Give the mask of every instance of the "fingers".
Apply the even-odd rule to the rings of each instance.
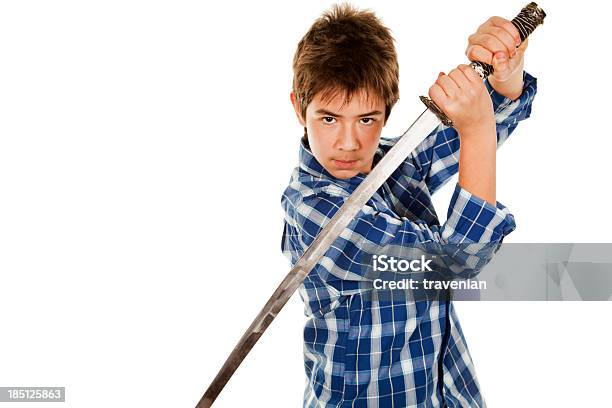
[[[458,67],[464,74],[469,81],[473,84],[478,84],[482,85],[482,79],[478,74],[471,66],[464,64],[460,64]]]
[[[442,72],[441,72],[436,81],[436,82],[448,97],[452,98],[456,96],[460,91],[460,89],[458,85],[451,77],[446,75]]]
[[[493,36],[502,43],[505,48],[507,52],[508,57],[511,57],[515,54],[518,44],[513,37],[509,32],[499,27],[494,26],[490,26],[484,29],[484,33],[489,34]]]
[[[503,52],[510,56],[514,53],[514,46],[510,49],[505,45],[503,41],[496,37],[496,35],[488,33],[477,33],[470,36],[469,41],[469,46],[477,45],[481,46],[487,50],[493,53],[498,52]],[[467,55],[468,59],[471,56]]]
[[[471,80],[467,77],[465,71],[464,73],[465,68],[474,69],[464,64],[460,64],[457,68],[453,69],[449,74],[449,76],[455,83],[463,92],[469,90],[472,85]],[[459,68],[463,66],[463,69]]]
[[[492,65],[493,53],[481,45],[470,45],[466,51],[466,55],[470,61],[480,61]]]
[[[482,80],[471,66],[464,64],[460,64],[457,68],[453,69],[447,76],[442,71],[430,89],[430,96],[437,104],[437,101],[433,98],[438,98],[442,101],[440,105],[443,105],[446,101],[455,99],[472,92],[474,87],[479,86],[483,86]]]
[[[428,92],[429,96],[436,105],[442,109],[446,106],[449,99],[441,86],[436,82],[430,87]]]
[[[454,125],[457,129],[464,129],[471,126],[475,123],[479,123],[493,114],[492,103],[484,83],[476,72],[471,66],[465,64],[461,64],[456,68],[450,71],[448,75],[440,74],[433,85],[429,88],[429,96],[434,103],[453,121]]]
[[[520,39],[520,34],[518,30],[511,21],[498,16],[493,16],[487,21],[492,25],[503,29],[510,34],[513,38],[516,45],[520,44],[521,40]]]
[[[520,37],[518,30],[510,21],[497,16],[493,16],[481,25],[475,33],[469,36],[466,51],[466,56],[472,61],[476,60],[491,64],[493,61],[493,55],[498,52],[502,52],[506,54],[507,58],[511,58],[515,56],[517,52],[517,46],[521,44]]]

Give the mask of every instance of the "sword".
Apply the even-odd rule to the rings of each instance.
[[[206,408],[210,407],[243,360],[292,295],[328,249],[360,210],[409,154],[441,123],[452,127],[452,122],[430,98],[420,95],[421,100],[427,107],[372,170],[325,226],[298,260],[245,332],[198,403],[196,408]],[[531,2],[511,21],[520,32],[521,43],[532,33],[539,24],[543,24],[545,13],[535,2]],[[469,63],[484,81],[494,70],[491,65],[477,61]]]

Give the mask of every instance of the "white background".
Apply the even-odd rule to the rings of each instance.
[[[193,407],[249,324],[290,268],[280,249],[282,226],[281,195],[297,162],[298,141],[302,133],[289,102],[292,59],[299,39],[331,1],[302,2],[20,1],[0,5],[0,386],[66,386],[68,407]],[[608,100],[610,93],[609,18],[597,2],[540,2],[549,16],[530,39],[524,68],[539,80],[531,118],[522,123],[498,153],[497,198],[514,213],[518,227],[504,242],[608,242],[612,226],[609,210],[610,137]],[[456,306],[489,407],[583,407],[608,405],[612,303],[464,302]],[[492,14],[511,19],[526,1],[353,2],[374,10],[395,36],[400,64],[401,96],[382,135],[399,136],[423,108],[417,95],[425,95],[438,74],[467,61],[464,55],[468,36]],[[302,330],[305,319],[300,298],[296,293],[247,357],[216,402],[215,407],[300,407],[306,378],[302,366]],[[434,196],[436,208],[443,222],[455,178]]]

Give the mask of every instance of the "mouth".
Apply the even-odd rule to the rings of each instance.
[[[342,160],[332,159],[332,160],[337,167],[341,169],[349,169],[353,167],[354,167],[357,162],[357,160]]]

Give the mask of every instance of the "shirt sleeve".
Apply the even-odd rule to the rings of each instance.
[[[442,225],[429,225],[421,220],[414,221],[400,216],[385,208],[381,208],[371,201],[362,209],[326,252],[315,269],[322,280],[370,281],[372,277],[367,275],[368,268],[363,261],[372,255],[382,254],[392,245],[407,246],[427,243],[433,244],[444,257],[450,260],[449,269],[455,277],[468,278],[475,276],[490,260],[501,244],[505,236],[515,229],[514,218],[505,206],[497,201],[495,206],[465,190],[457,183],[449,205],[446,222]],[[304,198],[294,209],[295,213],[290,216],[294,219],[301,248],[300,254],[308,247],[326,224],[343,204],[347,197],[323,193],[319,193]]]
[[[409,157],[425,181],[431,195],[444,185],[458,170],[460,139],[456,129],[441,124],[425,138]],[[537,91],[537,79],[523,70],[524,87],[521,96],[515,100],[505,97],[494,90],[487,78],[484,82],[492,100],[496,124],[497,142],[498,149],[505,142],[515,129],[519,122],[530,117],[533,100]]]

